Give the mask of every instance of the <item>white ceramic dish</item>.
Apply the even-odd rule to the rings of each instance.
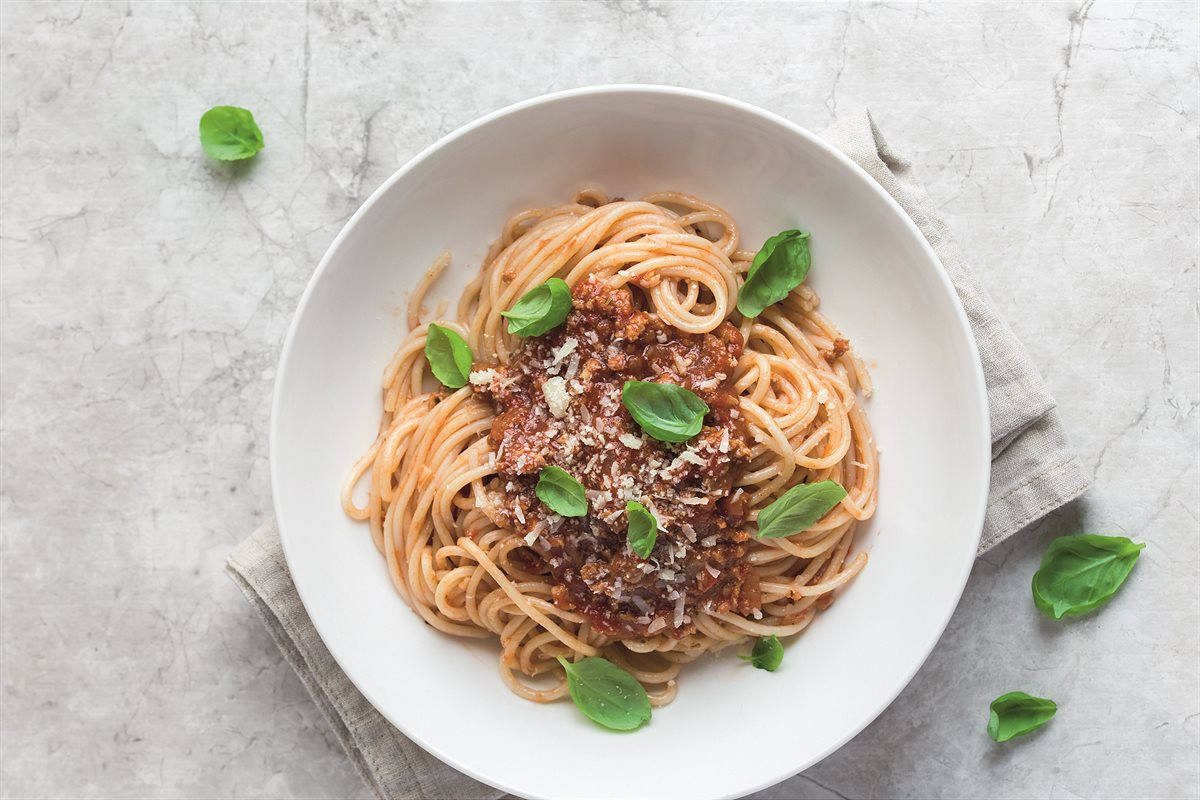
[[[288,563],[306,608],[331,653],[365,696],[397,727],[440,759],[489,784],[525,797],[665,798],[734,797],[773,784],[817,762],[859,732],[898,695],[933,648],[956,606],[972,564],[985,509],[990,459],[988,418],[982,373],[965,316],[940,264],[911,221],[866,173],[810,133],[768,112],[718,96],[666,87],[620,86],[589,88],[542,97],[498,111],[451,134],[410,161],[375,192],[340,233],[317,269],[300,303],[283,349],[272,412],[271,457],[274,500]],[[684,670],[677,700],[634,734],[609,733],[583,718],[568,701],[541,707],[510,694],[497,675],[495,643],[464,643],[425,626],[396,595],[365,528],[342,516],[337,490],[347,470],[375,434],[380,408],[379,375],[404,330],[397,306],[440,251],[451,247],[456,261],[433,296],[456,298],[506,217],[525,206],[561,203],[580,185],[593,182],[626,197],[671,187],[714,200],[734,214],[750,247],[785,227],[812,231],[813,268],[809,277],[827,312],[871,363],[878,391],[868,410],[883,452],[879,511],[859,538],[871,555],[867,568],[802,636],[788,645],[784,668],[773,675],[740,666],[729,657],[703,659]]]

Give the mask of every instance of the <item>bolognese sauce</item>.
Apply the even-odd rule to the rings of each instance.
[[[742,526],[749,497],[733,484],[751,457],[731,377],[745,345],[738,329],[726,321],[710,333],[688,334],[635,307],[632,293],[591,276],[573,288],[572,308],[563,326],[547,334],[527,339],[508,365],[480,369],[470,375],[474,391],[489,400],[497,413],[489,435],[499,486],[485,500],[494,518],[521,535],[551,577],[553,602],[588,619],[595,630],[614,638],[641,638],[662,633],[681,637],[694,630],[695,611],[759,615],[761,602],[756,573],[746,561],[747,533]],[[678,445],[657,441],[640,429],[621,402],[621,387],[629,380],[667,382],[685,387],[704,399],[710,410],[698,435]],[[551,464],[565,470],[586,487],[587,516],[568,518],[556,514],[538,500],[535,491],[539,470]],[[652,512],[660,527],[652,552],[643,560],[627,546],[626,502],[635,499]]]

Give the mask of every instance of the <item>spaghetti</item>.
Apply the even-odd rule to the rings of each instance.
[[[839,330],[818,311],[819,298],[803,284],[753,319],[736,312],[738,291],[756,253],[740,249],[737,224],[722,208],[685,194],[663,191],[629,202],[586,188],[564,206],[526,210],[510,218],[459,302],[456,321],[439,323],[463,335],[475,357],[470,384],[459,389],[431,391],[420,305],[428,288],[450,262],[447,254],[437,261],[410,300],[407,334],[384,372],[380,435],[353,468],[341,494],[349,516],[367,522],[400,597],[433,628],[456,636],[500,639],[502,676],[513,692],[544,703],[567,695],[566,679],[555,657],[603,656],[640,680],[656,707],[672,701],[682,664],[754,637],[797,635],[867,563],[866,553],[851,554],[856,524],[874,514],[879,456],[858,393],[870,395],[870,376]],[[690,442],[673,445],[642,436],[616,397],[623,379],[676,382],[703,396],[710,409],[702,432]],[[808,530],[781,538],[755,539],[752,530],[759,511],[793,486],[827,480],[840,484],[848,494]],[[573,307],[562,329],[526,341],[505,332],[502,314],[529,291],[556,276],[572,289]],[[537,502],[532,480],[544,465],[566,466],[588,488],[588,516],[565,520]],[[649,502],[660,528],[653,556],[643,560],[622,547],[626,499]],[[368,501],[356,505],[354,489],[365,481]]]

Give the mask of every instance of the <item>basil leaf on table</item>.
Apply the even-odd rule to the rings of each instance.
[[[610,729],[624,731],[636,729],[651,718],[651,708],[645,689],[632,675],[601,657],[588,657],[573,663],[558,655],[558,660],[566,672],[570,695],[577,708],[591,720]]]
[[[432,323],[428,326],[424,351],[427,362],[436,378],[445,386],[457,389],[467,384],[472,363],[472,354],[469,346],[459,334],[451,329]]]
[[[549,280],[526,293],[507,311],[502,311],[501,315],[509,320],[508,333],[526,337],[542,335],[557,327],[563,323],[572,306],[571,290],[561,278],[550,278]]]
[[[997,742],[1003,742],[1018,736],[1027,734],[1045,725],[1056,714],[1057,706],[1053,700],[1035,697],[1022,692],[1010,692],[995,699],[990,705],[990,713],[987,731],[990,737]]]
[[[810,233],[792,229],[784,231],[766,240],[754,259],[738,295],[737,310],[746,317],[756,317],[769,306],[782,300],[805,279],[811,264],[809,244]]]
[[[847,495],[845,489],[834,481],[827,480],[812,484],[800,484],[790,489],[758,513],[758,538],[780,538],[804,531],[820,520]]]
[[[1035,604],[1044,614],[1055,619],[1087,613],[1107,603],[1125,582],[1145,545],[1126,538],[1086,534],[1059,537],[1051,542],[1032,581],[1032,588]]]
[[[205,112],[198,123],[202,148],[209,157],[220,160],[233,161],[251,158],[264,147],[263,135],[249,110],[233,106],[216,106]]]
[[[636,381],[626,381],[622,390],[622,403],[643,431],[659,441],[676,443],[686,441],[700,432],[709,407],[698,395],[683,387],[674,384]]]
[[[755,668],[773,672],[780,666],[784,653],[782,645],[777,636],[773,634],[769,636],[757,639],[750,656],[738,656],[745,661],[749,661]]]
[[[629,500],[626,507],[627,517],[627,539],[633,552],[643,559],[649,558],[657,537],[657,520],[649,510],[639,502]]]
[[[581,517],[586,515],[588,509],[584,486],[564,470],[555,466],[548,466],[540,469],[538,482],[535,487],[535,493],[540,500],[554,512],[565,517]]]

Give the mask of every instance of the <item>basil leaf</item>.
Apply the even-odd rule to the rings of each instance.
[[[645,689],[632,675],[601,657],[588,657],[573,663],[558,655],[557,660],[562,664],[567,676],[570,695],[577,708],[590,719],[607,728],[623,731],[636,729],[651,718],[651,708]]]
[[[990,703],[990,713],[987,731],[990,737],[997,742],[1004,742],[1014,737],[1027,734],[1043,726],[1056,714],[1057,704],[1049,699],[1034,697],[1023,692],[1010,692],[999,697]]]
[[[233,161],[251,158],[264,147],[263,135],[249,110],[233,106],[216,106],[205,112],[199,121],[199,131],[202,148],[209,157],[225,161]]]
[[[626,507],[627,517],[627,539],[633,552],[643,559],[649,558],[657,537],[657,520],[649,510],[639,502],[629,500]]]
[[[467,384],[472,363],[472,354],[469,346],[463,338],[454,330],[431,323],[428,327],[425,346],[425,357],[435,377],[444,385],[450,388],[459,388]]]
[[[1081,534],[1059,537],[1051,542],[1032,581],[1032,591],[1036,606],[1049,617],[1060,619],[1064,616],[1077,616],[1099,608],[1111,599],[1127,579],[1145,544],[1132,542],[1129,538]]]
[[[800,484],[790,489],[769,505],[759,512],[757,538],[780,538],[804,531],[821,519],[847,495],[846,490],[834,481],[827,480],[812,484]]]
[[[565,517],[581,517],[587,514],[588,507],[584,488],[581,483],[564,470],[555,466],[548,466],[540,469],[538,482],[535,487],[536,496],[554,512]]]
[[[622,391],[622,402],[642,430],[657,440],[676,443],[686,441],[700,432],[705,414],[710,410],[707,404],[698,396],[686,388],[674,384],[634,381],[626,381]]]
[[[753,261],[745,281],[739,290],[737,308],[745,317],[757,317],[767,307],[782,300],[805,279],[810,267],[809,233],[793,229],[784,231],[767,239]]]
[[[507,311],[502,311],[501,315],[509,320],[508,333],[526,337],[538,336],[546,333],[562,324],[573,305],[570,290],[565,282],[559,278],[550,278],[549,280],[526,293]]]
[[[776,671],[782,662],[784,653],[782,645],[777,636],[773,634],[767,637],[757,639],[750,656],[738,656],[742,660],[751,662],[754,667],[771,672]]]

